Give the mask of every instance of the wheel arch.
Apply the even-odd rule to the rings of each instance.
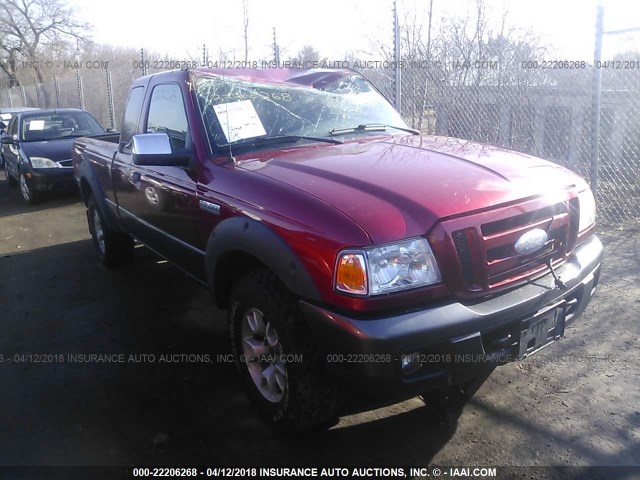
[[[309,273],[300,259],[284,240],[267,226],[257,221],[242,217],[233,217],[220,223],[211,234],[208,241],[205,261],[207,281],[213,300],[218,307],[223,308],[227,306],[233,282],[241,276],[255,269],[266,268],[276,275],[291,292],[304,299],[320,302],[320,294]]]
[[[88,162],[85,161],[80,164],[77,175],[81,196],[86,207],[90,197],[93,196],[95,203],[107,226],[111,229],[117,231],[123,231],[116,215],[106,204],[106,197],[102,188],[95,175],[93,168]]]

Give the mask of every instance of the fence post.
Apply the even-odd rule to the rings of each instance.
[[[280,50],[277,42],[276,33],[276,29],[277,28],[273,27],[273,46],[274,60],[276,67],[278,67],[280,63]]]
[[[112,82],[111,71],[107,70],[106,76],[107,86],[107,96],[109,115],[110,124],[112,129],[115,129],[115,123],[114,119],[115,115],[114,110],[114,103],[112,86]]]
[[[12,97],[8,85],[5,85],[6,92],[8,101],[10,108],[12,108],[14,107]]]
[[[82,78],[80,75],[80,70],[76,68],[76,75],[77,87],[78,99],[80,108],[84,110],[85,109],[84,96]]]
[[[37,77],[34,77],[35,90],[36,94],[37,106],[38,108],[42,108],[41,99],[40,85],[38,81]]]
[[[60,108],[60,93],[58,80],[55,74],[54,74],[53,78],[54,82],[54,86],[56,101],[56,108]]]
[[[141,66],[142,72],[142,76],[146,76],[147,75],[147,71],[145,61],[144,50],[142,47],[140,50]]]
[[[397,6],[397,1],[394,0],[393,6],[394,24],[394,76],[395,96],[394,101],[396,110],[401,113],[401,77],[400,60],[401,56],[400,47],[400,37]]]
[[[602,69],[601,68],[603,29],[603,7],[599,0],[597,7],[594,58],[592,85],[592,120],[591,143],[591,158],[590,187],[595,197],[597,192],[599,161],[600,116],[601,92]]]

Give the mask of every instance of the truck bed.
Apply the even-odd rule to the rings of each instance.
[[[98,136],[88,137],[82,137],[77,139],[74,144],[73,155],[73,159],[74,165],[78,165],[83,161],[87,159],[86,156],[89,155],[95,160],[106,165],[107,165],[113,160],[114,156],[118,149],[120,133],[116,132]]]
[[[96,140],[113,143],[119,143],[120,133],[118,132],[111,132],[106,134],[89,137],[83,137],[80,139]]]

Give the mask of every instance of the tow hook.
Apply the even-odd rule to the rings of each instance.
[[[568,288],[567,286],[556,273],[554,268],[552,264],[552,260],[550,258],[547,264],[549,268],[554,279],[555,285],[555,286],[561,290],[565,290]]]

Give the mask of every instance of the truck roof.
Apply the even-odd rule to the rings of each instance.
[[[193,69],[175,70],[157,73],[139,78],[131,86],[145,84],[153,78],[158,77],[168,80],[186,80],[190,73],[233,78],[260,83],[283,83],[295,85],[305,85],[320,89],[324,84],[333,82],[342,77],[360,74],[354,70],[348,69],[320,69],[270,68],[259,69],[211,68],[200,67]]]

